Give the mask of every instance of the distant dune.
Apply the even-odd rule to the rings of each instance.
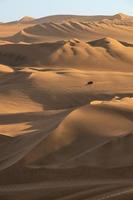
[[[29,16],[26,16],[22,18],[17,22],[20,23],[32,23],[35,19],[34,18]]]
[[[113,16],[89,16],[91,17],[85,16],[63,15],[51,16],[38,19],[34,19],[31,17],[25,17],[19,20],[14,22],[6,23],[0,25],[1,30],[0,31],[0,36],[4,38],[4,40],[12,41],[17,42],[23,41],[24,42],[47,42],[68,39],[78,38],[86,41],[89,40],[93,40],[108,36],[113,38],[119,40],[125,41],[133,43],[132,35],[133,27],[132,29],[133,21],[133,17],[129,16],[120,13]],[[33,39],[31,40],[29,39],[29,35]],[[8,33],[8,37],[6,37],[7,35]]]

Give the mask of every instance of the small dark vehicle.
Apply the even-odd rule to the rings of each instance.
[[[86,85],[92,85],[93,83],[93,81],[89,81],[89,83],[88,81]]]

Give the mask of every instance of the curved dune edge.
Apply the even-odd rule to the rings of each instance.
[[[26,158],[26,162],[34,163],[40,166],[59,167],[67,167],[85,165],[93,167],[103,167],[105,162],[107,167],[121,167],[123,164],[126,165],[125,161],[123,159],[122,164],[119,159],[117,163],[116,158],[115,158],[110,161],[106,158],[110,158],[109,154],[110,155],[118,153],[124,157],[124,153],[120,152],[125,150],[123,146],[118,152],[113,150],[113,146],[117,146],[124,140],[128,142],[132,137],[133,125],[132,126],[133,113],[131,109],[129,109],[128,104],[125,104],[126,99],[123,99],[119,102],[122,102],[122,106],[117,106],[117,104],[109,102],[109,104],[102,104],[102,106],[86,106],[78,109],[69,114],[61,123],[57,129],[44,141],[40,144],[36,150]],[[132,98],[127,98],[127,101],[131,100],[132,106],[133,104]],[[107,145],[108,151],[105,150],[105,155],[104,154],[104,147],[106,150],[106,143]],[[100,155],[100,150],[103,155],[103,159]],[[106,154],[107,151],[109,155],[108,156]],[[90,157],[91,160],[89,160],[89,155]],[[94,156],[92,155],[94,151]],[[95,126],[96,121],[97,125]],[[43,152],[41,155],[41,151]],[[127,156],[126,152],[125,156]]]
[[[12,138],[4,136],[0,138],[0,149],[2,153],[0,157],[0,178],[0,197],[3,198],[7,196],[16,200],[23,194],[23,198],[36,199],[39,197],[48,199],[69,200],[84,199],[88,198],[93,200],[97,197],[98,199],[117,198],[122,198],[126,195],[132,196],[132,181],[130,175],[125,174],[132,168],[132,142],[133,138],[132,133],[133,127],[132,123],[133,117],[133,110],[131,107],[133,104],[133,98],[122,98],[124,99],[100,102],[100,104],[96,104],[86,105],[79,108],[56,111],[46,111],[38,113],[34,113],[24,114],[23,117],[32,124],[31,132],[23,135]],[[22,119],[22,117],[17,114],[17,119]],[[12,120],[9,116],[8,123]],[[8,149],[6,148],[8,143]]]
[[[0,73],[11,73],[15,71],[10,67],[5,65],[4,65],[0,65]]]
[[[76,111],[70,112],[73,110],[60,111],[56,111],[52,112],[46,111],[44,113],[33,114],[35,113],[19,114],[14,114],[14,119],[16,115],[18,121],[20,117],[20,121],[16,122],[21,124],[21,120],[25,115],[25,122],[28,121],[30,122],[30,127],[26,127],[28,132],[26,135],[26,132],[22,135],[12,138],[10,145],[8,145],[8,151],[6,148],[6,144],[1,146],[3,152],[0,159],[1,161],[1,169],[7,168],[19,160],[24,157],[24,163],[29,164],[41,166],[58,167],[72,167],[76,165],[86,165],[92,167],[102,167],[103,164],[106,163],[106,167],[110,166],[111,167],[122,167],[124,163],[124,165],[130,165],[132,162],[131,158],[126,161],[124,159],[124,155],[131,157],[130,150],[130,146],[128,140],[131,141],[133,128],[132,121],[133,115],[132,111],[125,102],[129,101],[133,103],[132,98],[127,98],[120,100],[122,106],[117,106],[117,102],[112,102],[92,106],[88,105],[75,110]],[[115,156],[116,154],[123,156],[122,161],[119,159],[117,164]],[[114,149],[119,145],[125,140],[124,146],[117,150]],[[6,122],[10,123],[10,115],[6,116],[2,119],[9,120]],[[106,159],[113,154],[114,159]],[[100,150],[103,156],[101,157],[99,156]],[[127,143],[127,151],[124,151]],[[106,143],[107,144],[108,151],[106,151]],[[97,126],[95,126],[96,120],[97,122]],[[18,152],[17,147],[20,147]],[[125,163],[129,160],[128,164]],[[37,122],[33,121],[37,119]],[[72,112],[69,114],[67,113]]]

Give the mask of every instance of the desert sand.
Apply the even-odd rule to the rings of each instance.
[[[27,16],[15,22],[4,23],[0,24],[0,200],[95,200],[133,200],[133,158],[132,154],[133,148],[133,58],[133,17],[120,13],[113,16],[79,16],[69,15],[53,16],[37,19]]]

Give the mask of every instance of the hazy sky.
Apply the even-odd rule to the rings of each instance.
[[[40,17],[49,15],[60,14],[71,14],[88,15],[92,15],[105,14],[109,15],[119,13],[117,12],[122,12],[126,14],[133,15],[133,0],[0,0],[0,21],[10,21],[18,19],[22,17],[23,16],[27,16]]]

